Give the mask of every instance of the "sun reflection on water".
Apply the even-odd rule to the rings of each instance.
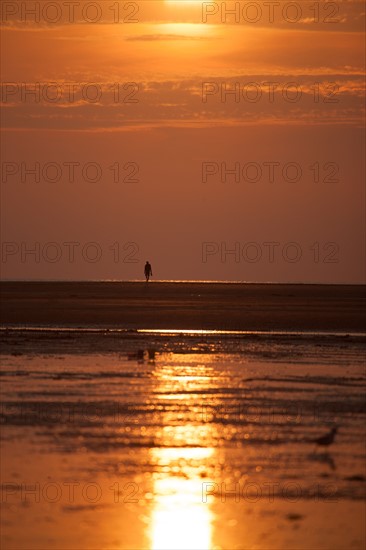
[[[203,502],[202,495],[203,483],[211,481],[210,476],[217,456],[214,442],[217,438],[216,428],[211,424],[203,422],[202,417],[192,419],[190,412],[175,414],[167,411],[163,427],[158,436],[157,446],[150,450],[150,458],[154,468],[154,478],[152,491],[154,495],[154,502],[149,525],[149,535],[151,543],[151,550],[209,550],[213,546],[212,535],[213,513],[209,503]],[[194,390],[211,383],[211,366],[187,364],[175,367],[158,369],[155,374],[159,381],[162,398],[171,402],[175,395],[179,411],[181,406],[177,396],[193,384],[192,407],[199,406]]]
[[[161,448],[152,450],[155,459],[169,467],[169,473],[155,480],[154,485],[155,504],[151,519],[151,550],[210,550],[212,540],[212,524],[213,516],[209,505],[202,500],[202,478],[199,474],[197,468],[187,467],[181,467],[179,472],[174,472],[179,468],[172,465],[183,458],[188,465],[191,460],[204,460],[211,457],[214,451],[211,447],[207,449],[197,448],[179,449]]]

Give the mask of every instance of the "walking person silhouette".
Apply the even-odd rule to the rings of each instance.
[[[146,278],[146,282],[149,282],[150,276],[153,276],[151,264],[147,261],[146,262],[144,270],[144,273]]]

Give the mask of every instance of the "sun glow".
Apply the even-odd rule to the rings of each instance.
[[[155,25],[155,29],[162,35],[170,35],[199,37],[203,38],[211,34],[212,29],[207,25],[200,23],[178,22],[180,23],[164,23]]]
[[[183,5],[188,4],[186,5],[193,4],[202,4],[202,0],[166,0],[164,1],[168,4],[174,4],[182,6]]]

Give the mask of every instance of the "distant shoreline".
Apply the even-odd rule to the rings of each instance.
[[[51,282],[0,282],[1,307],[0,325],[27,326],[96,327],[132,329],[210,330],[279,331],[316,331],[361,332],[365,330],[366,292],[365,285],[269,284],[260,283],[254,284],[184,282],[155,283],[135,282]]]

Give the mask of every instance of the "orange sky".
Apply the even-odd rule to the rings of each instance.
[[[58,11],[52,2],[2,2],[2,274],[4,278],[96,279],[101,278],[140,279],[146,258],[153,264],[154,278],[316,282],[365,282],[365,210],[363,149],[364,93],[363,3],[359,2],[336,2],[332,4],[316,3],[318,14],[313,11],[314,2],[300,2],[290,9],[285,1],[273,7],[273,18],[262,3],[226,2],[226,8],[237,10],[230,18],[224,13],[224,2],[199,2],[184,0],[148,0],[137,2],[77,2],[73,14],[65,1],[58,0]],[[100,256],[94,263],[85,251],[92,241]],[[238,176],[225,174],[225,168],[241,170]],[[202,182],[202,169],[214,171]],[[276,171],[270,182],[269,165]],[[38,169],[39,178],[26,169]],[[120,22],[114,21],[118,4]],[[87,21],[87,17],[100,19],[94,24]],[[74,258],[67,243],[74,243]],[[271,258],[268,243],[275,243]],[[255,262],[249,251],[259,254]]]

